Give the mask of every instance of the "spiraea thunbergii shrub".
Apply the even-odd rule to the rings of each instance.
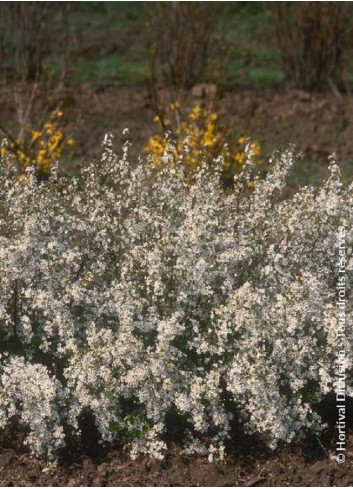
[[[246,432],[259,434],[273,447],[280,440],[290,441],[296,434],[322,429],[320,417],[312,410],[313,403],[335,388],[337,355],[336,336],[338,317],[336,302],[338,226],[346,225],[347,251],[351,251],[353,236],[353,186],[342,186],[337,165],[331,164],[331,175],[321,188],[305,187],[286,200],[279,197],[294,157],[290,151],[274,157],[272,172],[251,191],[246,184],[251,168],[251,158],[235,181],[233,191],[223,191],[219,176],[200,164],[192,184],[187,184],[181,165],[168,165],[168,158],[174,158],[173,149],[163,155],[164,167],[159,173],[141,160],[131,165],[126,145],[121,156],[115,155],[108,137],[100,164],[90,164],[79,178],[64,182],[53,173],[49,181],[38,184],[29,172],[26,183],[12,178],[6,162],[2,161],[0,184],[0,347],[0,428],[16,425],[26,430],[28,444],[37,453],[52,456],[65,444],[65,436],[77,436],[80,413],[91,411],[103,441],[130,440],[132,456],[145,452],[160,458],[166,450],[166,433],[172,418],[185,430],[185,451],[222,456],[234,415],[239,418]],[[352,338],[347,332],[347,369],[351,364],[350,349]]]

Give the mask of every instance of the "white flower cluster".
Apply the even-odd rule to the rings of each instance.
[[[157,172],[143,160],[130,164],[127,143],[121,156],[114,154],[110,137],[106,137],[101,163],[88,165],[79,177],[64,182],[54,171],[50,180],[38,184],[29,172],[27,184],[12,178],[6,162],[1,163],[0,186],[0,349],[0,428],[15,422],[28,432],[27,442],[35,452],[51,455],[66,442],[64,434],[78,435],[80,414],[88,409],[93,415],[102,440],[130,439],[133,457],[145,452],[160,458],[165,451],[168,434],[185,429],[185,450],[207,454],[210,458],[223,455],[234,417],[241,420],[246,432],[259,434],[273,447],[279,440],[289,441],[298,433],[322,428],[320,419],[311,406],[335,387],[337,313],[337,228],[345,223],[347,252],[351,254],[353,239],[353,185],[342,185],[336,164],[331,164],[331,177],[319,188],[305,187],[286,200],[280,194],[293,161],[292,151],[274,157],[272,172],[251,191],[247,185],[252,164],[245,164],[243,173],[236,177],[233,191],[223,191],[219,176],[201,165],[192,184],[186,184],[182,167],[170,165],[171,154],[164,154],[165,169]],[[351,368],[352,333],[347,330],[347,368]],[[347,325],[351,315],[351,307],[347,307]]]

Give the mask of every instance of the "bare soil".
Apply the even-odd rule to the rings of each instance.
[[[324,438],[322,443],[315,439],[296,442],[270,453],[260,444],[252,445],[243,441],[224,462],[210,463],[203,458],[182,456],[177,446],[172,446],[163,462],[144,457],[134,461],[129,458],[126,447],[95,448],[83,446],[65,452],[56,465],[51,465],[30,455],[26,449],[4,444],[0,449],[0,487],[37,486],[54,486],[58,487],[87,486],[91,487],[104,486],[114,487],[129,486],[237,486],[250,486],[266,487],[279,486],[292,487],[339,486],[348,487],[353,486],[353,431],[347,437],[346,463],[340,464],[328,455],[334,453],[335,440],[332,434],[330,440]]]
[[[245,135],[259,140],[265,154],[292,144],[296,145],[298,151],[303,152],[306,161],[328,165],[327,156],[335,152],[342,164],[352,163],[349,167],[353,174],[353,98],[350,94],[326,93],[309,93],[297,90],[281,91],[265,90],[240,90],[236,89],[225,91],[217,90],[213,108],[219,115],[219,120],[224,122],[234,130],[235,135]],[[131,139],[139,152],[146,143],[147,139],[159,126],[153,122],[152,100],[146,88],[108,88],[101,91],[88,86],[81,88],[71,100],[73,105],[68,105],[67,120],[79,120],[78,129],[72,128],[82,154],[92,154],[106,131],[112,131],[118,138],[125,126],[130,129]],[[168,89],[159,90],[160,101],[169,102],[177,97],[185,108],[197,103],[207,103],[207,89],[203,92],[194,88],[177,95]]]

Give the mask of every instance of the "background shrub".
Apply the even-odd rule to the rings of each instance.
[[[150,71],[152,80],[161,81],[165,86],[173,85],[179,87],[189,87],[200,80],[210,66],[211,54],[214,49],[215,40],[213,36],[215,32],[217,12],[213,5],[203,2],[153,2],[148,11],[148,17],[147,44],[150,56]]]
[[[178,103],[171,103],[165,111],[160,111],[160,115],[155,116],[154,121],[160,124],[160,132],[150,137],[144,151],[149,154],[149,161],[156,169],[161,168],[165,165],[162,156],[173,145],[174,160],[170,162],[174,167],[182,162],[184,167],[186,181],[192,181],[195,173],[200,164],[207,162],[210,171],[217,171],[221,173],[225,185],[232,185],[235,173],[240,171],[241,167],[249,157],[251,152],[254,165],[261,163],[260,157],[261,149],[258,142],[248,142],[244,136],[235,137],[231,130],[223,125],[218,116],[210,107],[195,105],[189,113],[185,113]],[[184,154],[187,147],[188,153]]]
[[[288,82],[297,87],[310,90],[325,89],[336,87],[342,88],[346,86],[346,71],[348,48],[350,42],[349,27],[349,18],[352,12],[348,3],[344,5],[334,2],[273,2],[271,6],[275,22],[278,44],[280,49],[284,71]]]

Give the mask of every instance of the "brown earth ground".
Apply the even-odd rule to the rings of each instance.
[[[304,154],[304,159],[299,170],[299,183],[313,183],[317,177],[323,177],[328,164],[328,157],[332,152],[336,153],[344,174],[350,178],[353,174],[353,96],[336,92],[320,93],[309,93],[297,90],[280,91],[271,89],[253,90],[236,89],[226,90],[213,86],[205,86],[199,85],[188,91],[176,94],[173,90],[163,89],[158,91],[159,100],[165,103],[177,100],[181,101],[182,107],[186,109],[197,103],[205,104],[214,98],[214,87],[217,91],[212,107],[219,114],[219,120],[233,129],[235,136],[244,135],[260,141],[264,155],[270,155],[274,150],[285,148],[293,142],[298,150]],[[67,134],[73,136],[76,142],[73,153],[64,165],[69,169],[99,154],[101,142],[106,131],[112,132],[116,137],[116,141],[118,148],[122,140],[122,132],[125,127],[130,129],[133,155],[139,154],[150,136],[160,128],[153,121],[154,114],[151,94],[146,87],[107,87],[103,89],[90,84],[86,84],[79,87],[47,91],[45,97],[53,108],[61,101],[64,114],[63,120]],[[16,113],[14,105],[13,87],[0,87],[0,123],[16,133]],[[37,90],[37,101],[43,99],[41,92]],[[36,111],[40,112],[38,101]]]
[[[296,443],[270,454],[258,447],[244,447],[221,463],[211,463],[199,458],[182,456],[177,448],[172,448],[163,462],[143,458],[132,461],[123,448],[102,450],[88,456],[87,451],[77,451],[73,454],[65,456],[56,466],[48,464],[31,456],[23,449],[16,449],[9,447],[0,449],[0,487],[39,486],[69,487],[74,486],[108,486],[112,487],[133,486],[221,486],[270,487],[274,486],[295,487],[301,486],[308,487],[323,486],[328,487],[339,486],[348,487],[353,486],[353,432],[347,438],[346,462],[340,465],[330,457],[325,447],[314,441]],[[334,439],[329,444],[333,454]]]

